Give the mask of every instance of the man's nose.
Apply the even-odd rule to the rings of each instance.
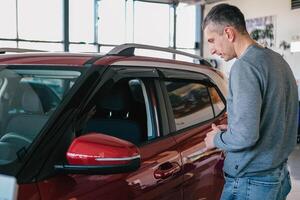
[[[212,48],[211,50],[210,48],[210,52],[213,56],[216,52],[216,50]]]

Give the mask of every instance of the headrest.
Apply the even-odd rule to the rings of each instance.
[[[39,97],[36,93],[30,86],[26,84],[23,88],[22,102],[22,106],[25,112],[35,113],[36,114],[40,114],[44,113],[43,110],[43,108]]]
[[[101,108],[106,109],[112,111],[128,111],[130,108],[130,102],[128,90],[124,90],[119,88],[117,89],[114,88],[111,90],[103,96],[100,100],[100,104]]]

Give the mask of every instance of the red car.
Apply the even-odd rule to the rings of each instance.
[[[173,199],[219,199],[224,182],[222,171],[224,156],[219,149],[207,151],[204,141],[207,132],[211,130],[211,123],[222,124],[227,120],[225,103],[226,89],[226,82],[221,73],[211,67],[207,61],[197,56],[170,49],[142,45],[126,44],[115,48],[106,55],[59,53],[38,53],[4,54],[0,56],[0,173],[16,177],[19,185],[18,199],[40,199],[44,200],[63,199]],[[196,63],[191,62],[134,55],[136,49],[144,49],[192,58]]]

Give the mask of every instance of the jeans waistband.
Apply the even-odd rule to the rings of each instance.
[[[267,170],[255,172],[246,173],[240,177],[244,177],[259,176],[264,176],[274,173],[274,172],[284,170],[282,169],[287,168],[287,160],[285,161],[278,166]],[[225,172],[224,171],[224,176],[231,178],[238,178],[236,177],[235,177]]]

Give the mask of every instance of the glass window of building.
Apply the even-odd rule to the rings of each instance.
[[[61,41],[63,37],[63,22],[62,7],[63,5],[61,0],[27,0],[25,1],[18,1],[18,17],[19,37],[22,39],[33,40],[56,41]],[[4,18],[7,19],[7,17]]]
[[[169,5],[165,4],[152,3],[148,3],[135,1],[134,10],[134,43],[140,43],[160,46],[167,47],[169,46],[169,17],[170,19],[169,10]]]
[[[195,17],[196,13],[195,6],[184,4],[183,5],[182,3],[178,5],[177,10],[177,27],[176,31],[177,31],[176,35],[177,41],[176,39],[176,44],[177,48],[194,48],[195,38]]]
[[[125,0],[101,0],[99,3],[99,11],[98,9],[99,16],[98,33],[98,37],[99,43],[106,44],[113,44],[118,45],[124,43],[125,43],[126,32],[125,23]]]
[[[69,3],[69,18],[70,22],[69,26],[70,42],[94,42],[94,0],[86,0],[82,1],[74,0],[70,0]]]

